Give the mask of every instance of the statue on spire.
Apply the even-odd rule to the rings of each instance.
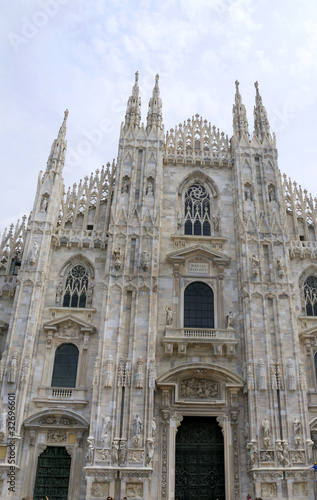
[[[147,129],[153,127],[162,128],[162,102],[160,98],[160,94],[158,82],[159,80],[159,76],[157,73],[155,79],[155,84],[153,90],[152,96],[149,101],[149,105],[147,117]]]
[[[267,137],[271,139],[269,122],[267,117],[267,113],[265,108],[262,102],[262,98],[259,92],[259,86],[257,80],[254,85],[256,90],[255,104],[254,111],[254,133],[258,138],[262,142],[265,137]]]
[[[242,101],[241,95],[239,91],[239,82],[237,79],[235,82],[236,90],[235,99],[235,103],[233,106],[233,130],[240,140],[243,134],[248,138],[249,137],[248,124],[246,112],[246,109]]]
[[[139,97],[139,93],[138,78],[139,74],[137,71],[135,74],[135,81],[134,85],[132,89],[132,95],[128,98],[127,109],[126,113],[125,118],[124,128],[127,129],[131,126],[135,126],[139,127],[141,118],[141,98]]]

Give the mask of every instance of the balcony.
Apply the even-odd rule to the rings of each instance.
[[[35,404],[39,407],[52,404],[54,407],[60,403],[62,403],[64,407],[65,405],[74,407],[76,406],[78,407],[85,406],[89,403],[86,398],[86,389],[68,388],[58,388],[38,387],[38,396],[34,400]]]
[[[187,346],[191,344],[198,345],[202,345],[209,344],[213,350],[213,354],[217,357],[226,357],[231,358],[235,356],[235,351],[238,341],[235,336],[235,331],[232,329],[214,329],[192,328],[172,328],[170,327],[165,329],[165,335],[162,340],[162,342],[165,347],[165,354],[172,356],[174,351],[174,346],[177,346],[177,352],[181,355],[185,355],[187,351]]]

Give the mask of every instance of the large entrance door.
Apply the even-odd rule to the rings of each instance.
[[[45,451],[38,457],[38,465],[33,498],[36,500],[41,500],[46,496],[51,500],[67,500],[70,472],[71,458],[64,447],[47,447]]]
[[[224,456],[224,452],[223,435],[215,417],[184,417],[176,436],[175,490],[175,500],[225,500]]]

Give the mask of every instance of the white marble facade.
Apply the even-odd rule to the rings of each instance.
[[[176,435],[184,416],[216,416],[224,437],[225,482],[226,500],[239,500],[248,497],[310,499],[314,497],[312,465],[317,441],[317,393],[315,359],[317,348],[317,305],[314,313],[317,272],[317,202],[278,170],[276,146],[257,84],[253,132],[251,136],[237,81],[233,113],[233,134],[231,139],[197,115],[164,134],[157,75],[145,126],[141,124],[141,105],[137,75],[120,133],[118,159],[64,193],[62,173],[66,150],[66,122],[68,111],[52,147],[45,173],[40,175],[32,214],[5,233],[0,246],[0,378],[1,382],[0,441],[0,496],[4,499],[33,495],[38,459],[50,445],[64,447],[71,459],[68,498],[81,500],[105,497],[174,500]],[[200,282],[213,291],[214,321],[212,328],[184,328],[184,293],[189,284]],[[53,386],[55,354],[63,344],[73,345],[78,361],[73,387]],[[15,394],[15,428],[13,433],[9,425],[12,410],[8,394]],[[14,477],[16,494],[9,493],[7,479]],[[13,440],[15,453],[14,465],[9,465]]]

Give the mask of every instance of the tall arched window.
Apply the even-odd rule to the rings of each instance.
[[[75,264],[70,270],[66,279],[65,287],[63,297],[63,307],[80,307],[84,308],[86,306],[86,302],[88,285],[88,274],[86,269],[83,265]]]
[[[304,284],[304,294],[306,311],[306,315],[309,316],[317,316],[317,277],[315,276],[309,276],[306,280]]]
[[[186,287],[184,294],[184,327],[193,328],[214,328],[214,295],[212,289],[207,285],[201,282],[193,282]]]
[[[189,187],[185,195],[185,235],[200,235],[209,236],[211,235],[210,204],[210,195],[203,186],[198,183],[195,183]]]
[[[56,350],[55,355],[53,372],[52,379],[51,387],[76,387],[77,368],[78,362],[79,351],[76,345],[72,344],[61,344]]]

